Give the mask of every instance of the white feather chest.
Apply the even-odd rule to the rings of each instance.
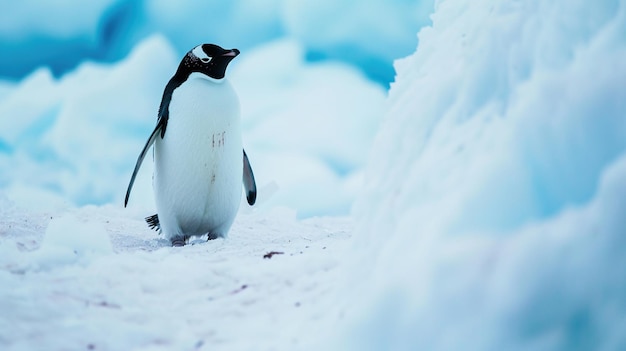
[[[181,235],[189,236],[210,233],[216,236],[225,236],[235,217],[241,200],[243,163],[242,162],[242,142],[240,121],[239,102],[235,91],[226,79],[218,82],[192,75],[183,84],[174,90],[169,107],[169,117],[164,138],[157,137],[154,147],[155,172],[153,181],[157,210],[163,231],[169,239]]]

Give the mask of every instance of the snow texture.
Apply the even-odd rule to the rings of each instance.
[[[346,270],[348,283],[342,300],[350,302],[343,313],[344,323],[335,336],[339,350],[421,349],[442,350],[618,350],[626,348],[626,243],[624,238],[626,197],[626,1],[550,1],[450,0],[437,3],[432,26],[419,32],[420,44],[413,55],[396,63],[397,79],[390,91],[389,108],[376,139],[365,180],[365,192],[356,203],[355,259]]]
[[[276,208],[266,213],[239,216],[228,239],[196,240],[184,248],[171,248],[169,242],[148,229],[137,213],[112,206],[99,207],[89,206],[63,213],[25,211],[2,199],[0,210],[0,344],[4,350],[246,350],[292,349],[313,343],[317,322],[332,305],[331,294],[339,263],[350,236],[352,225],[348,218],[320,218],[297,222],[294,210]]]

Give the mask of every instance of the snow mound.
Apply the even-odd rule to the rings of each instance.
[[[38,70],[19,84],[0,101],[0,114],[8,117],[0,119],[0,168],[13,170],[0,176],[0,183],[11,198],[26,207],[39,206],[43,198],[61,197],[53,203],[61,204],[64,199],[75,205],[108,203],[121,199],[136,157],[145,142],[144,138],[153,126],[163,87],[176,67],[178,59],[165,39],[161,37],[153,37],[140,44],[125,61],[113,66],[90,63],[84,63],[75,71],[56,81],[47,69]],[[148,192],[150,188],[148,184],[135,190]],[[146,65],[146,60],[154,57],[160,58]],[[25,197],[23,189],[31,189]]]
[[[46,2],[27,0],[18,2],[7,2],[3,4],[3,10],[0,14],[0,39],[3,53],[0,57],[0,75],[15,78],[22,77],[42,65],[50,66],[58,73],[74,67],[87,57],[96,57],[105,58],[105,48],[111,44],[108,39],[112,13],[122,0],[99,0],[86,2],[69,0]]]
[[[102,227],[94,223],[82,222],[76,219],[72,214],[67,214],[62,217],[53,219],[49,224],[47,228],[40,249],[34,253],[40,269],[50,268],[60,264],[72,264],[78,262],[84,262],[98,256],[112,253],[112,247],[107,233]]]
[[[437,3],[432,26],[419,32],[419,47],[413,55],[396,63],[397,79],[390,90],[390,106],[375,142],[367,173],[365,192],[354,207],[358,225],[355,244],[356,258],[347,274],[352,287],[345,287],[345,300],[350,301],[336,349],[523,350],[620,349],[626,346],[626,303],[624,225],[626,161],[626,1],[569,2],[565,1],[532,1],[524,2],[451,0]]]
[[[337,63],[307,64],[304,59],[304,50],[298,43],[291,40],[280,40],[251,51],[234,64],[231,79],[239,95],[242,107],[244,142],[259,184],[274,183],[278,185],[278,190],[269,200],[267,206],[285,206],[297,209],[301,218],[319,214],[347,214],[356,193],[359,175],[366,162],[370,146],[384,109],[385,93],[381,87],[363,77],[361,73],[349,66]],[[259,191],[260,202],[269,195]],[[259,62],[263,62],[263,69],[259,69]]]
[[[326,0],[322,1],[284,1],[284,21],[289,35],[302,43],[307,49],[308,57],[313,60],[331,59],[349,63],[359,67],[372,79],[385,84],[393,80],[394,72],[392,65],[393,60],[410,54],[417,43],[417,39],[414,35],[420,28],[430,23],[429,15],[433,12],[434,1],[387,1],[383,0],[353,1],[339,1]]]

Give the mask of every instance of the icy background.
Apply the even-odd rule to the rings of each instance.
[[[74,205],[120,203],[136,156],[153,127],[163,88],[186,52],[200,43],[212,42],[228,48],[237,46],[243,53],[229,68],[229,75],[242,100],[244,141],[261,189],[259,203],[269,207],[280,205],[297,209],[299,217],[327,214],[348,214],[362,180],[362,170],[383,112],[386,90],[394,75],[392,60],[410,53],[417,43],[416,31],[428,22],[432,5],[427,2],[399,2],[392,6],[382,1],[372,1],[366,8],[358,2],[317,1],[314,5],[296,1],[238,1],[201,3],[194,1],[106,1],[81,2],[67,0],[48,3],[29,1],[6,4],[0,16],[0,117],[0,167],[12,170],[0,174],[0,186],[14,200],[28,206],[52,203]],[[140,176],[130,205],[148,207],[152,204],[150,180],[151,169],[147,166]]]
[[[77,1],[50,2],[28,1],[4,5],[0,20],[0,346],[15,350],[84,348],[166,350],[172,349],[501,350],[624,350],[626,341],[626,0],[569,0],[315,1],[233,1],[217,5],[190,1]],[[153,127],[162,90],[184,52],[203,41],[243,50],[227,72],[241,99],[245,143],[260,189],[259,205],[253,210],[243,207],[229,239],[172,249],[145,227],[140,218],[153,213],[150,162],[146,162],[136,182],[129,209],[121,210],[122,198],[136,157]],[[262,254],[273,250],[284,252],[268,260]],[[352,218],[310,217],[350,214]]]

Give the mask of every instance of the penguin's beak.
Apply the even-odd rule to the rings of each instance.
[[[221,55],[221,56],[226,57],[233,57],[233,58],[237,56],[240,52],[238,49],[232,49]]]

